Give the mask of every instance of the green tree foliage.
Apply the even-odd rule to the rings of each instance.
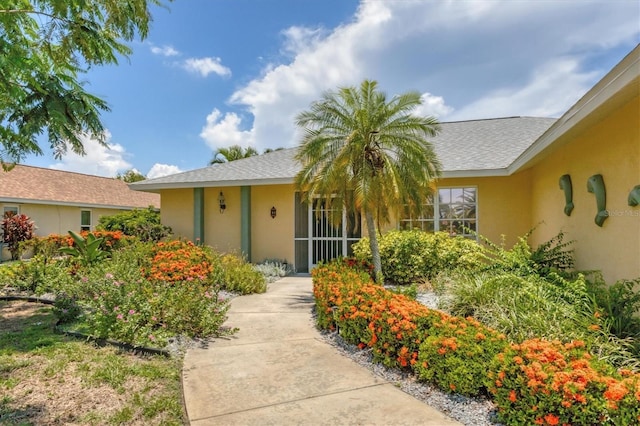
[[[108,216],[104,216],[100,217],[96,230],[113,231],[120,231],[127,235],[139,237],[142,241],[158,241],[170,235],[171,233],[171,228],[161,224],[160,213],[152,207],[145,209],[136,209]]]
[[[246,158],[253,156],[258,155],[258,151],[252,147],[243,148],[239,145],[233,145],[227,148],[221,148],[215,151],[212,160],[210,160],[209,165],[219,164]]]
[[[146,176],[145,176],[134,169],[131,169],[122,174],[117,174],[116,178],[123,181],[127,183],[131,183],[146,180]]]
[[[62,157],[69,149],[78,154],[85,154],[81,136],[88,135],[105,144],[104,128],[99,113],[109,109],[105,101],[87,92],[79,77],[92,66],[118,63],[118,56],[127,57],[132,51],[125,43],[131,41],[137,36],[143,39],[147,36],[151,20],[150,5],[161,5],[161,0],[3,0],[0,7],[0,162],[6,170],[29,154],[43,154],[36,138],[45,133],[56,158]]]
[[[432,194],[432,182],[440,173],[441,166],[430,143],[426,138],[435,136],[439,130],[439,123],[435,118],[412,115],[412,111],[422,103],[420,93],[410,92],[395,96],[388,101],[384,92],[379,91],[375,81],[364,80],[359,88],[349,87],[325,93],[322,99],[311,104],[310,109],[298,115],[296,121],[304,133],[297,156],[303,167],[296,177],[296,184],[308,202],[319,196],[329,208],[333,204],[346,207],[348,211],[361,211],[365,218],[371,247],[372,258],[377,278],[381,279],[381,264],[377,237],[379,224],[389,222],[392,213],[398,215],[402,208],[407,213],[420,214],[428,195]],[[341,219],[341,209],[334,209],[337,214],[331,219],[337,224]]]

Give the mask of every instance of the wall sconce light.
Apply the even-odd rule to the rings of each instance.
[[[270,216],[271,214],[272,219],[276,217],[277,212],[275,207],[272,207],[270,211]]]
[[[224,212],[226,208],[226,204],[224,196],[222,191],[221,191],[218,198],[219,204],[220,213],[224,213]]]

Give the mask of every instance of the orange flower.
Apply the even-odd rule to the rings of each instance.
[[[512,403],[516,402],[517,398],[516,392],[515,390],[511,390],[508,398]]]
[[[628,390],[624,384],[620,382],[615,381],[614,383],[613,381],[609,383],[608,388],[603,395],[607,400],[612,401],[620,401],[628,392]]]
[[[558,424],[559,422],[559,418],[553,414],[550,413],[545,416],[544,415],[544,420],[545,420],[547,424],[553,426]]]

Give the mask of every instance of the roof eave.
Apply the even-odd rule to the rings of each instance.
[[[147,192],[157,192],[162,190],[175,189],[203,188],[214,187],[218,188],[223,187],[250,186],[281,185],[294,183],[294,177],[287,177],[285,178],[253,179],[249,180],[208,181],[194,182],[182,182],[160,183],[136,184],[129,185],[132,190]]]
[[[71,202],[48,200],[29,199],[9,197],[0,197],[0,202],[7,204],[12,203],[21,204],[49,205],[70,207],[91,208],[118,209],[116,210],[130,210],[143,208],[147,208],[148,206],[140,207],[142,206],[131,206],[104,204]]]

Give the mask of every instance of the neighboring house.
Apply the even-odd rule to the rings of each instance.
[[[424,218],[398,218],[395,227],[445,231],[460,235],[466,225],[498,244],[504,234],[508,245],[537,225],[531,239],[533,246],[549,239],[562,230],[567,238],[575,240],[576,268],[584,270],[602,270],[606,281],[640,277],[640,207],[634,204],[634,194],[640,192],[640,50],[639,45],[559,119],[516,117],[443,123],[441,134],[432,140],[443,166],[443,176],[437,183],[438,193]],[[293,158],[297,149],[293,148],[129,185],[134,190],[158,192],[162,198],[162,222],[171,227],[176,235],[203,242],[223,251],[239,251],[255,262],[271,259],[285,259],[301,272],[310,270],[318,261],[349,253],[349,245],[363,234],[360,229],[351,230],[344,226],[335,229],[329,226],[318,202],[310,206],[301,203],[292,182],[300,167]],[[573,211],[568,208],[564,209],[568,201],[573,202]]]
[[[84,230],[93,230],[100,217],[110,215],[135,208],[160,207],[160,197],[156,194],[143,193],[131,190],[125,182],[115,179],[23,165],[16,165],[10,172],[0,171],[0,207],[2,214],[9,211],[28,215],[37,225],[36,235],[43,236],[51,234],[66,234],[70,230],[78,232]],[[2,253],[2,259],[10,258],[6,248]]]

